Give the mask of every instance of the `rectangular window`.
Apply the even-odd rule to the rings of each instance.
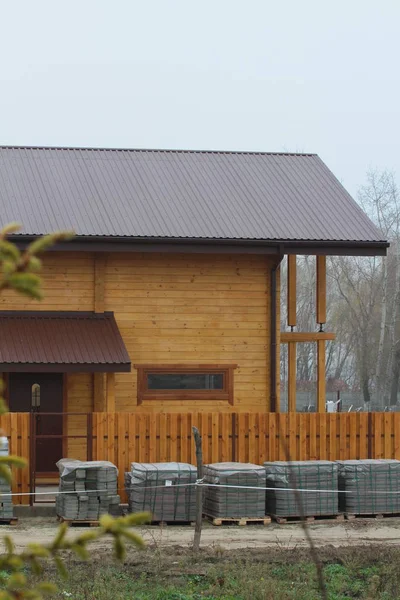
[[[233,404],[233,371],[236,365],[135,365],[138,371],[138,405],[146,400],[170,399],[183,400],[223,400]]]

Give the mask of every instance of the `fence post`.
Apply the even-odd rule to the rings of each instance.
[[[93,458],[93,413],[88,413],[87,416],[87,460],[92,462]]]
[[[232,462],[236,462],[236,413],[232,413],[231,422],[232,443],[231,446],[231,457]]]
[[[30,492],[29,501],[29,505],[33,506],[35,497],[36,477],[36,472],[35,474],[36,466],[36,413],[30,411],[30,441],[29,464],[29,488]]]
[[[193,545],[193,552],[199,552],[202,527],[203,499],[203,493],[202,484],[196,486],[196,514],[195,531]],[[193,426],[192,429],[194,437],[196,450],[197,478],[197,480],[202,480],[203,476],[203,466],[202,443],[202,439],[199,430]]]

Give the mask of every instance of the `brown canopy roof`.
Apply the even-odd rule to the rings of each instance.
[[[40,372],[123,372],[131,370],[130,359],[118,328],[112,313],[64,312],[28,312],[5,311],[0,313],[0,371],[9,372],[23,371]]]
[[[224,243],[231,239],[236,244],[252,244],[256,241],[272,245],[283,241],[289,250],[295,241],[313,248],[327,243],[344,248],[369,248],[371,253],[384,253],[387,245],[382,235],[318,156],[314,154],[97,149],[0,147],[0,226],[16,220],[23,224],[22,235],[33,236],[61,229],[73,229],[78,237],[70,246],[71,251],[80,238],[97,244],[100,239],[110,242],[171,242]]]

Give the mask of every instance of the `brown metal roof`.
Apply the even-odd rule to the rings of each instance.
[[[46,372],[52,371],[65,372],[75,371],[86,372],[119,372],[131,370],[130,359],[113,315],[113,313],[42,312],[38,311],[27,312],[3,311],[0,315],[0,370],[8,372],[23,371]]]
[[[0,225],[16,220],[25,226],[21,234],[32,235],[43,234],[59,229],[73,229],[77,235],[113,238],[220,240],[287,240],[368,242],[382,246],[382,235],[316,154],[280,154],[227,152],[1,147],[0,152]]]

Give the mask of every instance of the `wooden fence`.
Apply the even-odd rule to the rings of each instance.
[[[339,460],[369,458],[400,458],[400,413],[342,413],[338,414],[296,413],[186,413],[181,414],[167,413],[155,414],[133,413],[94,413],[93,418],[93,459],[108,460],[119,466],[119,487],[123,488],[123,473],[129,469],[131,461],[146,462],[178,461],[195,463],[195,452],[191,429],[193,425],[199,427],[203,440],[204,462],[237,461],[261,464],[265,461],[286,460],[288,452],[292,460]]]
[[[87,423],[92,423],[92,435],[89,430],[87,443],[93,460],[109,460],[119,467],[119,487],[123,488],[124,473],[133,461],[146,462],[180,461],[194,463],[195,457],[191,426],[196,425],[202,434],[204,462],[237,461],[261,464],[265,461],[286,460],[286,449],[292,460],[338,460],[368,458],[400,458],[400,413],[343,413],[339,414],[214,413],[93,413]],[[11,453],[29,459],[30,449],[30,415],[26,413],[11,413],[0,417],[0,426],[8,435]],[[15,470],[13,492],[29,492],[30,480],[29,468]],[[21,496],[14,499],[15,503],[29,503],[28,497]],[[69,458],[75,458],[73,450]],[[67,433],[73,437],[73,430]]]
[[[0,416],[0,427],[2,435],[8,436],[10,454],[16,455],[25,458],[28,466],[22,469],[12,468],[13,479],[12,493],[28,493],[30,489],[29,455],[30,456],[30,413],[9,413]],[[15,496],[12,501],[16,504],[29,504],[29,496]]]

